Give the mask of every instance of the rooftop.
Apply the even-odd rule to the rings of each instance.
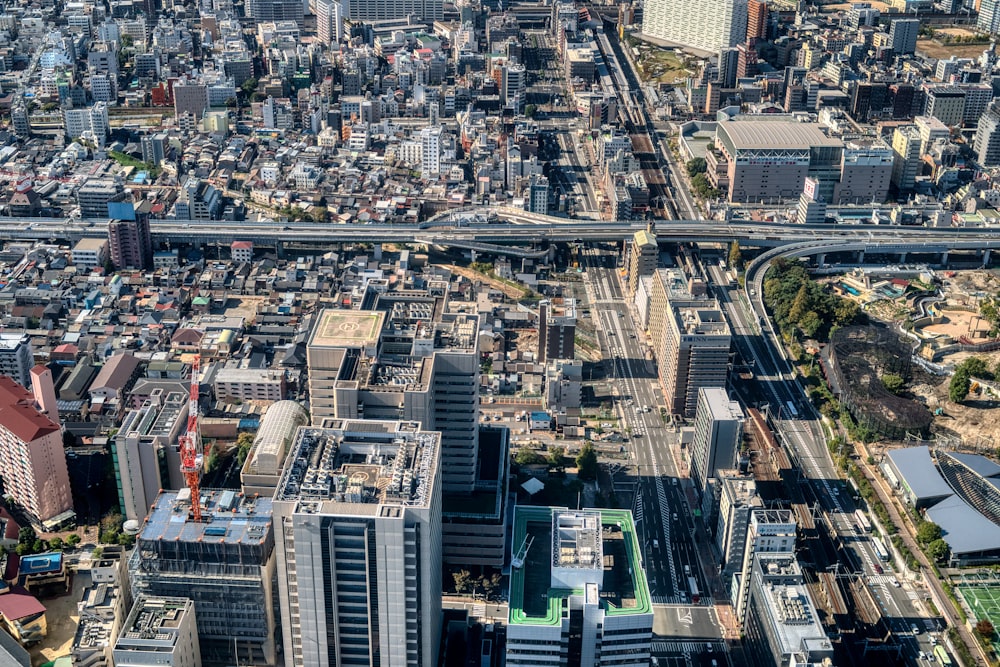
[[[888,454],[890,460],[903,479],[901,480],[918,503],[930,499],[946,497],[954,493],[932,461],[929,448],[925,446],[918,446],[892,450]]]
[[[843,145],[842,140],[826,136],[817,123],[808,123],[789,120],[778,120],[768,119],[764,116],[755,116],[742,119],[738,118],[718,124],[718,132],[728,139],[728,143],[736,150],[769,149],[801,149],[819,146],[839,147]]]
[[[309,344],[318,347],[363,347],[376,343],[383,326],[385,314],[381,312],[326,309],[320,313]]]
[[[191,503],[190,491],[186,488],[177,491],[168,491],[160,493],[139,535],[139,541],[210,542],[260,546],[271,539],[272,500],[265,497],[249,497],[233,490],[201,489],[202,522],[188,521],[188,514]]]
[[[513,545],[520,550],[529,543],[522,566],[511,569],[509,623],[526,625],[560,625],[569,596],[583,594],[584,590],[553,587],[554,569],[584,566],[600,570],[600,606],[610,615],[651,613],[651,602],[632,515],[628,510],[590,510],[579,512],[560,508],[519,506],[514,510]]]
[[[11,378],[7,376],[0,376],[0,425],[22,441],[26,443],[30,443],[41,437],[60,430],[59,426],[48,417],[42,414],[35,408],[33,395]]]
[[[308,512],[318,511],[323,503],[323,513],[375,514],[382,505],[430,507],[439,458],[440,433],[421,430],[419,422],[327,419],[322,428],[301,427],[297,431],[290,460],[283,473],[274,500],[297,502],[299,511]]]
[[[188,598],[154,597],[140,597],[135,603],[124,624],[116,646],[116,650],[134,647],[138,648],[145,642],[175,644],[179,637],[178,631],[186,614],[194,614],[194,603]]]

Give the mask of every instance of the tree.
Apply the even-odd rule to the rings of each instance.
[[[240,89],[244,95],[249,96],[253,95],[257,91],[258,82],[256,78],[251,77],[247,79],[241,84]]]
[[[923,544],[928,544],[940,538],[942,533],[941,528],[933,522],[929,521],[924,521],[920,523],[917,532],[917,540]]]
[[[810,310],[800,319],[798,325],[803,334],[807,337],[813,337],[822,326],[823,322],[819,315],[814,311]]]
[[[704,174],[707,170],[707,164],[705,158],[698,157],[687,161],[685,165],[685,168],[689,177],[693,177],[699,174]]]
[[[310,218],[313,222],[318,223],[322,223],[327,221],[328,209],[323,206],[313,206],[310,212]]]
[[[63,541],[60,537],[56,536],[48,541],[48,546],[50,550],[54,551],[58,551],[62,550],[63,546]]]
[[[237,444],[237,458],[238,464],[241,468],[246,460],[252,447],[254,440],[254,436],[249,433],[242,433],[238,435]]]
[[[944,561],[948,555],[950,550],[946,541],[942,539],[937,539],[927,545],[926,550],[927,555],[937,562]]]
[[[963,401],[967,396],[971,386],[971,381],[968,372],[960,367],[954,372],[949,384],[949,398],[952,402],[959,403]]]
[[[74,547],[81,543],[81,538],[78,534],[74,533],[67,536],[66,542],[70,547]]]
[[[488,599],[492,597],[499,590],[501,582],[501,575],[498,573],[494,573],[490,576],[482,575],[478,578],[477,583],[484,591],[484,596]]]
[[[564,459],[566,451],[564,446],[554,446],[548,451],[547,461],[549,468],[556,471],[560,471],[564,469]]]
[[[37,538],[36,534],[32,527],[26,526],[19,529],[18,540],[19,544],[32,544]]]
[[[886,390],[893,394],[899,394],[903,388],[905,383],[904,379],[899,375],[890,373],[886,373],[881,378],[882,383]]]
[[[810,296],[807,284],[803,283],[799,289],[789,311],[787,312],[787,320],[793,324],[797,325],[804,315],[809,311],[810,305]]]
[[[994,626],[988,619],[980,619],[975,626],[975,631],[985,640],[991,640],[996,632]]]
[[[514,460],[517,465],[521,466],[544,463],[546,459],[534,450],[526,446],[523,446],[518,449]]]
[[[537,109],[536,105],[532,104],[527,104],[525,107],[524,114],[526,117],[531,118],[536,114]]]
[[[465,569],[452,573],[452,575],[456,592],[461,593],[465,593],[471,591],[474,584],[474,581],[469,571]]]
[[[740,245],[738,241],[734,240],[729,247],[728,260],[729,266],[736,270],[740,269],[743,263]]]
[[[956,370],[964,370],[969,376],[988,380],[993,378],[993,374],[989,369],[987,362],[982,357],[970,357],[957,366]]]
[[[598,460],[596,451],[591,442],[586,442],[581,449],[576,459],[576,463],[578,471],[577,477],[582,480],[596,480],[598,473]]]

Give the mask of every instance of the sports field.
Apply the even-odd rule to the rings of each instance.
[[[962,577],[963,583],[959,584],[956,589],[964,599],[971,612],[972,623],[985,619],[990,621],[996,628],[1000,628],[1000,582],[992,574],[983,576],[977,575],[966,575]],[[995,632],[993,639],[994,650],[1000,649],[1000,643]]]

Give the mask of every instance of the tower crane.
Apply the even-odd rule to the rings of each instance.
[[[179,438],[181,463],[180,468],[190,492],[192,508],[192,520],[201,521],[200,494],[200,478],[203,462],[203,455],[198,421],[199,409],[199,391],[200,355],[195,355],[192,365],[191,374],[187,428],[186,433]]]

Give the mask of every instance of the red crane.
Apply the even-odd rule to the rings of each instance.
[[[200,477],[203,461],[203,456],[198,422],[199,404],[199,387],[200,355],[195,355],[192,365],[189,401],[189,410],[186,433],[179,438],[181,463],[180,470],[184,476],[191,495],[192,517],[194,521],[201,521],[200,494]]]

